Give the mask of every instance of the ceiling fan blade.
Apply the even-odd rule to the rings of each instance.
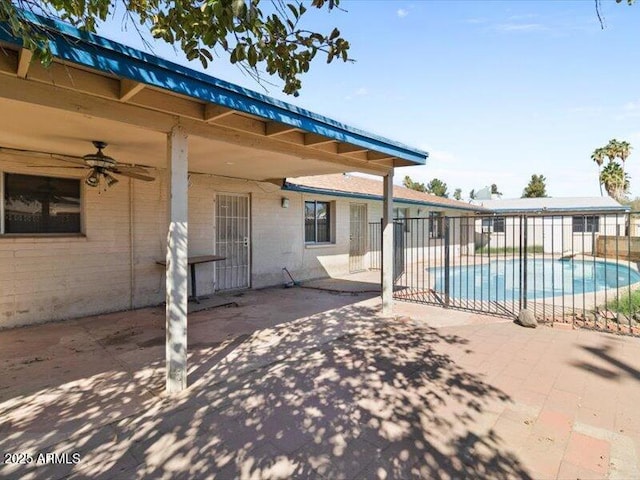
[[[18,155],[32,158],[39,158],[46,159],[49,161],[57,161],[85,166],[85,162],[82,158],[73,156],[60,154],[37,151],[0,147],[0,154],[11,155]]]
[[[89,168],[86,166],[80,166],[64,165],[42,164],[37,164],[33,163],[31,164],[27,164],[26,167],[33,168],[46,168],[67,169],[82,169]]]
[[[126,170],[121,170],[118,168],[111,170],[114,173],[124,176],[139,180],[146,181],[154,181],[155,179],[156,178],[150,176],[139,173],[134,171],[134,172]]]
[[[126,165],[119,163],[112,169],[115,173],[125,172],[129,172],[149,176],[149,169],[139,166],[134,166]]]

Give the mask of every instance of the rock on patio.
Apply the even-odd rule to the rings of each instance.
[[[169,399],[164,393],[164,310],[147,309],[0,332],[0,359],[4,374],[0,380],[0,478],[243,478],[394,479],[407,478],[540,479],[640,478],[639,452],[640,444],[640,340],[586,331],[560,331],[547,328],[523,329],[503,320],[415,305],[397,304],[397,318],[379,317],[379,297],[296,288],[253,291],[229,298],[239,306],[198,312],[189,316],[189,389]],[[55,453],[63,463],[38,462],[38,453]]]

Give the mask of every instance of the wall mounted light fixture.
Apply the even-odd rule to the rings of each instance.
[[[281,202],[281,207],[284,208],[288,208],[289,206],[289,199],[286,197],[282,197]]]

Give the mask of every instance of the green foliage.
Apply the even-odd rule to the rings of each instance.
[[[497,195],[502,196],[502,192],[499,191],[497,186],[495,183],[491,185],[491,194],[494,195],[494,194]]]
[[[300,74],[307,72],[317,53],[324,54],[327,64],[336,59],[348,61],[349,42],[344,39],[337,28],[326,34],[310,31],[301,26],[307,7],[297,1],[271,0],[272,13],[265,13],[260,7],[261,0],[205,0],[196,2],[183,0],[132,0],[121,3],[108,0],[51,0],[37,1],[17,0],[13,1],[1,0],[0,5],[0,21],[7,24],[9,33],[22,40],[24,46],[47,66],[52,60],[47,30],[29,23],[23,15],[23,10],[38,13],[48,18],[58,18],[84,31],[96,32],[100,23],[112,17],[117,8],[125,7],[127,21],[140,23],[135,28],[149,31],[153,37],[179,47],[189,60],[199,60],[205,68],[222,51],[226,53],[230,62],[238,65],[261,83],[260,67],[271,75],[277,75],[284,83],[283,92],[297,96],[301,87]],[[341,0],[312,0],[311,5],[315,9],[336,8]]]
[[[426,186],[426,192],[440,197],[448,198],[447,186],[444,182],[437,178],[433,178]]]
[[[631,315],[640,312],[640,289],[632,292],[621,292],[618,298],[610,300],[605,307],[608,310],[626,315]]]
[[[598,177],[600,186],[601,194],[603,185],[610,197],[618,201],[622,201],[628,191],[630,186],[629,177],[625,172],[625,163],[631,153],[632,147],[628,142],[611,139],[605,147],[596,148],[590,158],[598,165],[599,169]],[[605,156],[608,160],[608,164],[602,169]]]
[[[472,199],[472,200],[476,198],[476,194],[475,189],[472,189],[469,194],[469,198]]]
[[[475,248],[475,253],[480,254],[509,254],[520,253],[519,247],[493,247],[489,248],[485,246]],[[532,246],[527,246],[527,254],[538,253],[544,253],[544,247],[541,245],[536,245]]]
[[[523,191],[522,198],[536,198],[547,197],[546,186],[546,179],[543,175],[539,175],[533,174],[528,184]]]
[[[608,195],[618,201],[623,200],[626,193],[628,192],[630,184],[629,179],[629,175],[625,173],[622,167],[616,162],[612,162],[605,166],[600,175],[600,181],[607,191]]]
[[[407,188],[421,192],[426,192],[427,190],[426,185],[425,187],[424,183],[414,182],[408,175],[404,177],[403,182],[403,186]]]
[[[454,192],[453,197],[454,199],[459,201],[462,200],[462,190],[459,188],[457,188]]]

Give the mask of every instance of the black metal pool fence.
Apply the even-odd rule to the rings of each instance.
[[[585,214],[563,215],[477,215],[456,217],[433,214],[428,217],[395,219],[394,298],[403,300],[515,318],[523,308],[533,313],[539,322],[556,322],[635,335],[640,335],[640,273],[638,269],[640,258],[640,213],[591,213]],[[380,269],[380,224],[369,226],[369,262],[372,269]]]

